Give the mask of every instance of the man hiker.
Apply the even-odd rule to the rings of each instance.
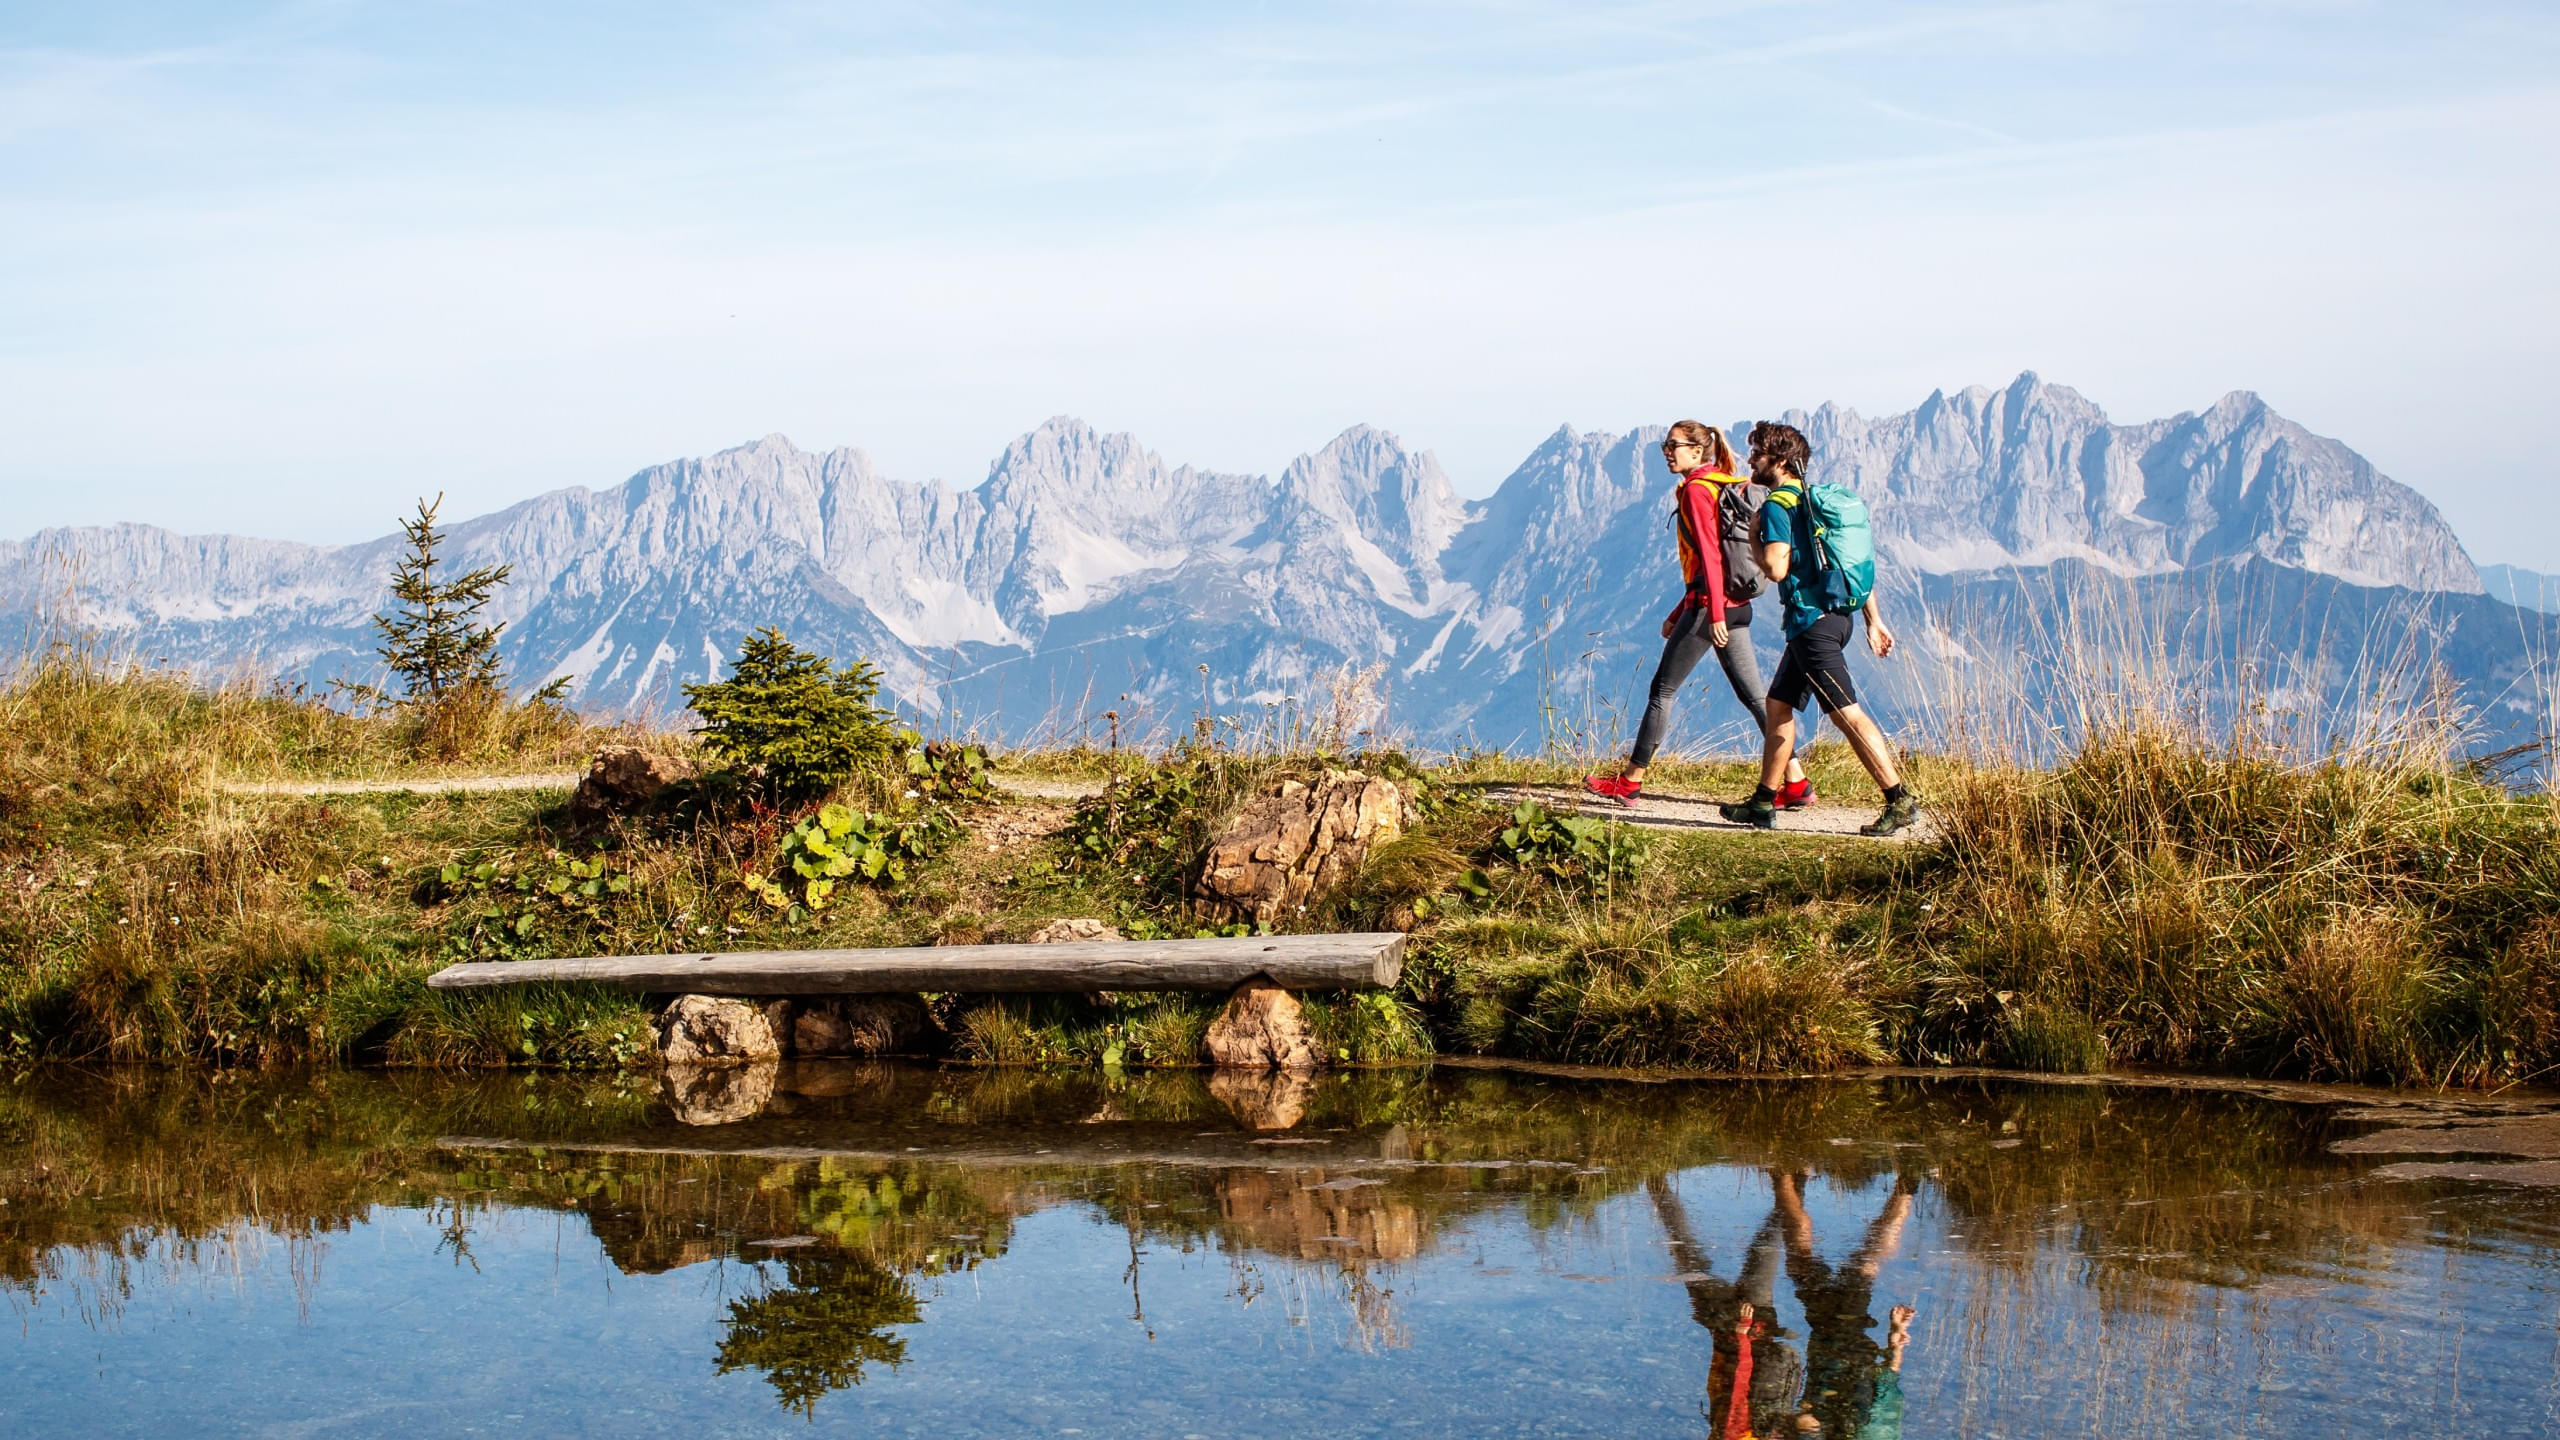
[[[1869,649],[1880,658],[1891,656],[1895,639],[1880,619],[1872,592],[1874,579],[1873,537],[1863,500],[1845,485],[1806,483],[1811,447],[1801,431],[1790,425],[1763,421],[1750,431],[1750,464],[1754,480],[1771,488],[1761,512],[1760,568],[1779,587],[1786,646],[1766,696],[1768,719],[1760,784],[1748,801],[1719,806],[1726,821],[1774,830],[1780,789],[1796,747],[1797,715],[1816,699],[1884,793],[1885,807],[1878,819],[1860,829],[1867,836],[1890,836],[1916,823],[1918,811],[1880,729],[1857,702],[1844,651],[1860,614],[1866,619]]]

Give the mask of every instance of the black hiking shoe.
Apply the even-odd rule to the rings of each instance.
[[[1719,814],[1727,822],[1763,830],[1776,830],[1777,807],[1770,799],[1753,799],[1740,802],[1721,803],[1718,807]]]
[[[1872,837],[1890,837],[1916,824],[1919,817],[1919,804],[1916,798],[1906,793],[1901,799],[1888,802],[1877,820],[1860,828],[1860,834]]]

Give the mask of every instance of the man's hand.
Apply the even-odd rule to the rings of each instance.
[[[1662,623],[1660,629],[1661,637],[1667,640],[1672,637],[1678,622],[1677,614],[1671,617],[1667,617]]]
[[[1730,637],[1730,632],[1726,622],[1718,620],[1711,624],[1711,637],[1714,646],[1719,649],[1726,648]]]
[[[1896,643],[1892,632],[1878,620],[1870,618],[1867,630],[1868,645],[1872,653],[1879,658],[1889,658],[1892,654]]]

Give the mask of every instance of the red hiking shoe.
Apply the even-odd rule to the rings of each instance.
[[[1818,798],[1809,777],[1805,779],[1789,783],[1781,788],[1774,801],[1775,808],[1782,811],[1806,808]]]
[[[1585,789],[1592,794],[1615,801],[1630,808],[1635,805],[1642,788],[1641,782],[1633,782],[1617,776],[1589,776],[1582,782]]]

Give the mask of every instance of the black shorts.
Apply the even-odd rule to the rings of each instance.
[[[1845,659],[1845,648],[1855,632],[1855,615],[1831,613],[1789,640],[1767,691],[1767,698],[1802,713],[1811,699],[1818,699],[1824,714],[1833,714],[1858,702]]]

